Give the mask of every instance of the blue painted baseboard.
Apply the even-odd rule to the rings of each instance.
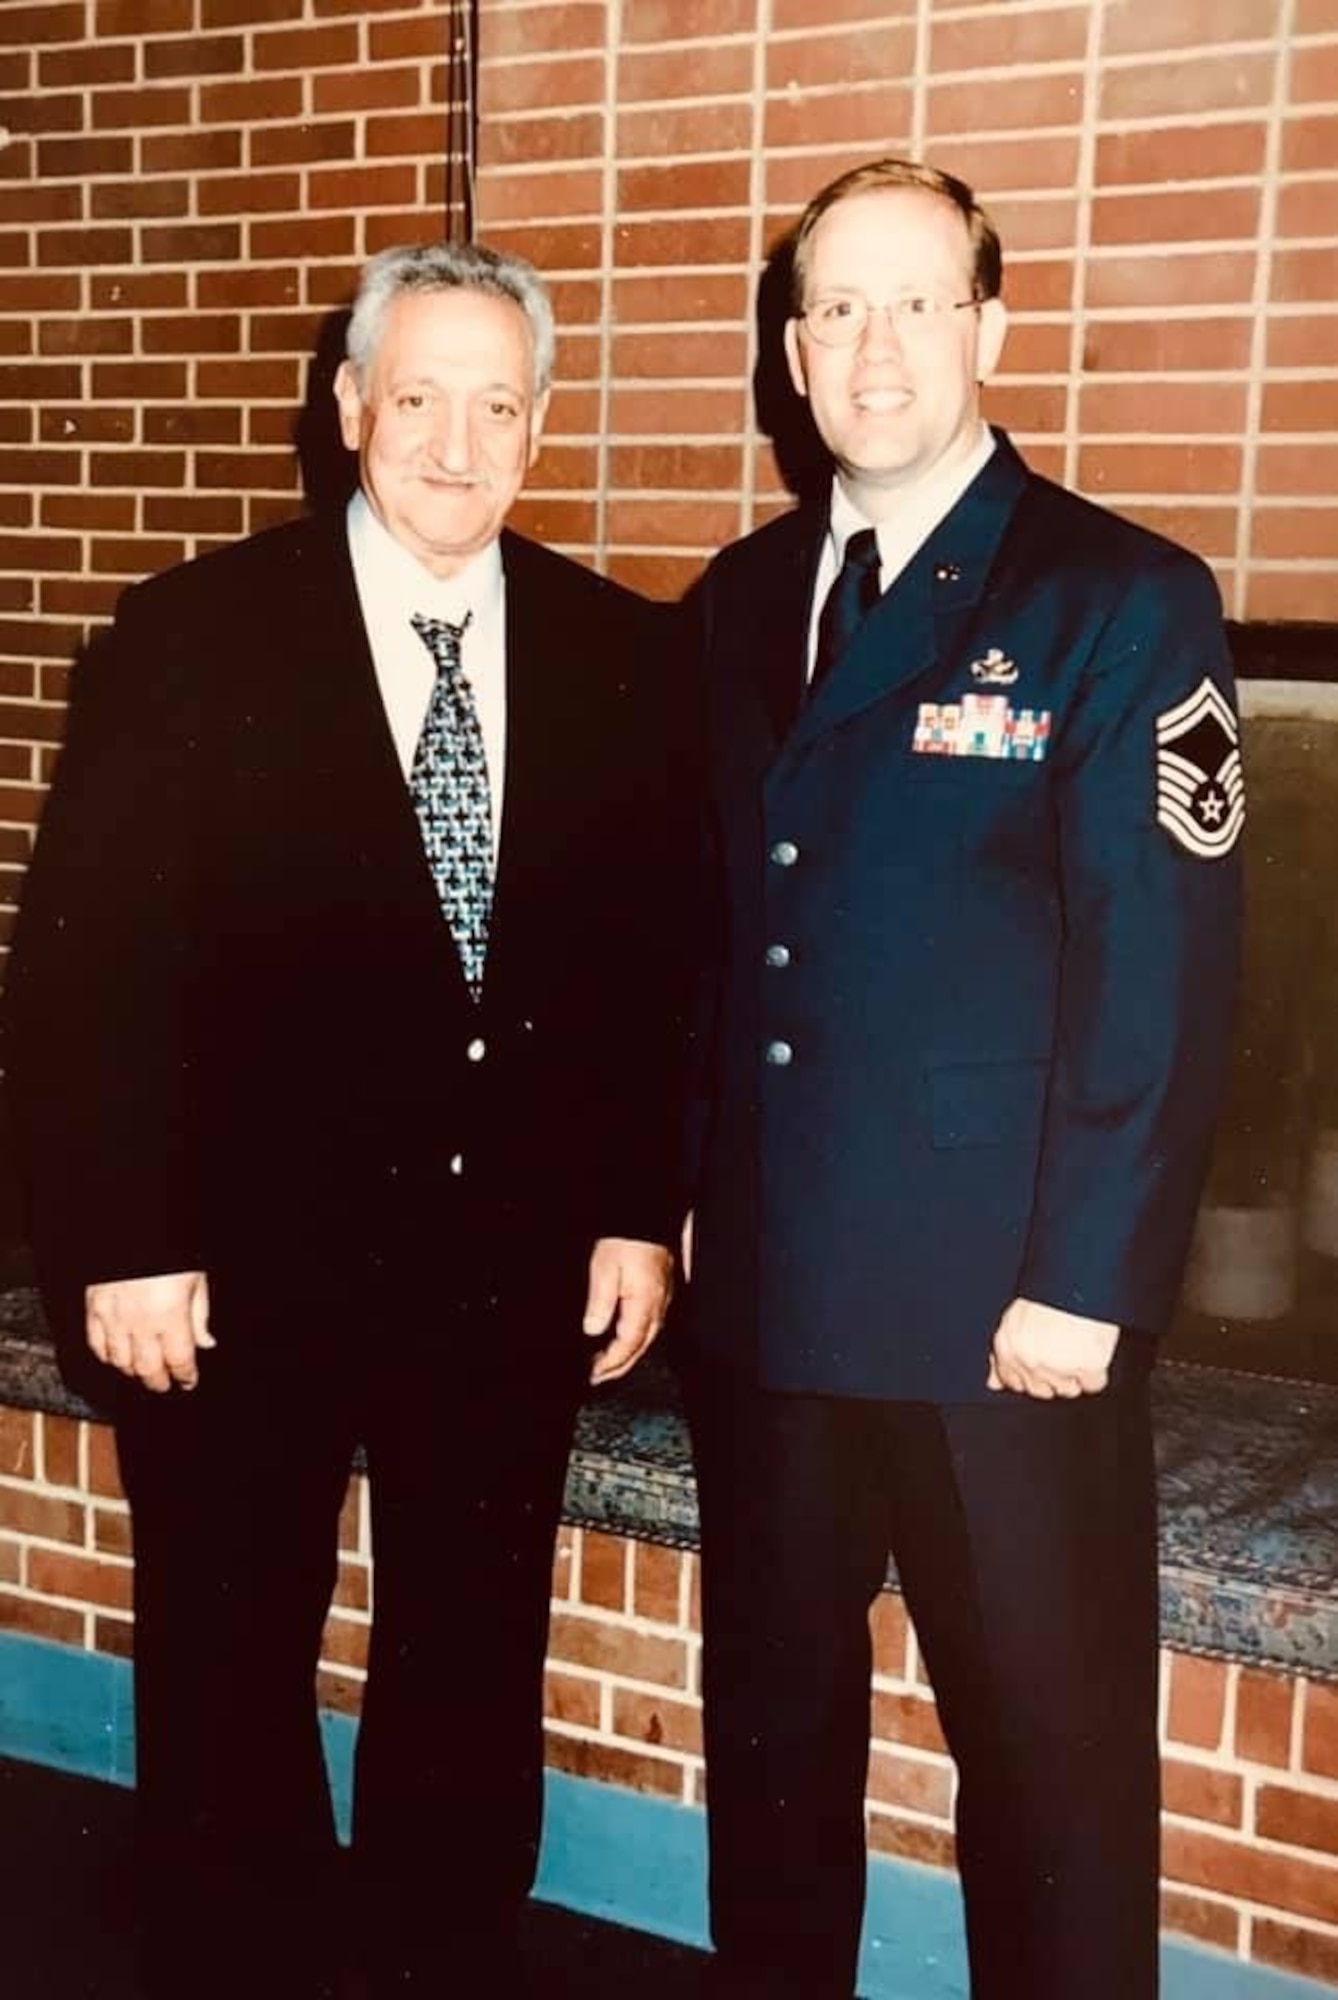
[[[706,1943],[704,1818],[701,1811],[595,1782],[549,1773],[545,1834],[536,1893],[546,1901],[689,1944]],[[132,1673],[127,1662],[25,1637],[0,1633],[0,1754],[123,1785],[133,1783]],[[861,1989],[872,2000],[969,2000],[960,1906],[955,1878],[944,1871],[877,1856],[871,1861]],[[1334,1988],[1253,1965],[1206,1948],[1167,1939],[1162,1946],[1164,2000],[1334,2000]],[[348,1718],[326,1713],[323,1721],[332,1788],[341,1829],[348,1829],[355,1726]]]

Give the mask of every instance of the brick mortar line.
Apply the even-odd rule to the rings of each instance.
[[[756,0],[752,41],[753,58],[747,103],[750,111],[748,260],[744,324],[746,338],[745,369],[742,381],[736,385],[743,400],[740,437],[743,448],[737,504],[737,530],[744,535],[756,526],[759,491],[759,469],[767,447],[758,426],[752,384],[759,357],[759,331],[757,323],[757,296],[768,255],[766,183],[768,162],[764,144],[766,103],[765,78],[766,52],[773,26],[770,0]]]
[[[1238,1776],[1244,1784],[1270,1784],[1306,1791],[1317,1787],[1321,1794],[1338,1784],[1338,1777],[1310,1770],[1300,1765],[1272,1765],[1244,1755],[1231,1748],[1214,1751],[1176,1740],[1166,1743],[1167,1752],[1177,1762],[1199,1771]],[[1305,1684],[1297,1680],[1290,1683],[1294,1690]]]
[[[1229,1892],[1215,1892],[1198,1888],[1197,1893],[1225,1901],[1229,1907],[1236,1909],[1249,1927],[1262,1921],[1277,1922],[1281,1916],[1288,1924],[1322,1940],[1338,1940],[1338,1921],[1330,1923],[1305,1913],[1283,1909],[1278,1906],[1263,1905],[1240,1898],[1232,1898]],[[1273,1962],[1255,1958],[1252,1951],[1250,1955],[1253,1962],[1268,1963]]]
[[[611,1692],[621,1692],[652,1696],[658,1693],[690,1706],[700,1707],[700,1695],[690,1686],[678,1687],[663,1681],[650,1681],[622,1673],[610,1668],[596,1668],[584,1667],[581,1671]],[[553,1651],[551,1641],[545,1665],[560,1672],[573,1673],[578,1671],[579,1663],[566,1661],[560,1651]]]
[[[670,1626],[641,1614],[593,1604],[585,1600],[575,1601],[553,1599],[565,1616],[585,1622],[596,1623],[640,1636],[678,1641],[685,1643],[700,1637],[693,1627]],[[604,1672],[613,1670],[596,1668],[590,1671]]]
[[[1338,1858],[1320,1849],[1294,1845],[1261,1835],[1252,1828],[1190,1818],[1162,1807],[1162,1819],[1165,1824],[1179,1830],[1206,1835],[1229,1847],[1263,1855],[1281,1861],[1300,1861],[1312,1865],[1322,1875],[1332,1875],[1338,1885]],[[1239,1894],[1234,1899],[1244,1907],[1254,1900]],[[1322,1923],[1326,1920],[1310,1917],[1309,1921]],[[1265,1909],[1281,1906],[1255,1905]],[[1332,1927],[1338,1931],[1338,1919]]]
[[[124,1606],[106,1605],[87,1597],[76,1597],[63,1593],[44,1591],[26,1581],[20,1584],[0,1586],[6,1595],[21,1597],[24,1601],[52,1605],[98,1616],[113,1614],[129,1620],[134,1616]],[[128,1562],[111,1563],[111,1559],[96,1558],[107,1561],[121,1573],[132,1567]]]
[[[1254,512],[1260,454],[1264,391],[1268,376],[1268,309],[1276,248],[1275,240],[1283,134],[1291,82],[1289,38],[1295,15],[1295,0],[1283,0],[1277,23],[1274,76],[1268,119],[1257,226],[1251,373],[1241,437],[1240,511],[1237,524],[1236,565],[1231,611],[1239,619],[1245,615],[1253,572]]]
[[[1306,1751],[1306,1722],[1313,1699],[1317,1699],[1316,1690],[1320,1684],[1306,1681],[1298,1683],[1297,1694],[1291,1705],[1289,1742],[1288,1746],[1289,1770],[1303,1772],[1308,1769],[1305,1759]]]
[[[891,1802],[865,1798],[865,1821],[876,1818],[893,1822],[931,1827],[937,1830],[953,1831],[954,1821],[950,1815],[937,1815],[923,1808],[913,1806],[908,1803]]]
[[[1094,185],[1094,195],[1103,200],[1123,200],[1128,196],[1157,196],[1161,194],[1217,194],[1226,190],[1258,188],[1258,174],[1206,174],[1182,180],[1106,180]],[[667,152],[621,152],[617,166],[701,166],[756,158],[756,148],[745,146],[704,146]],[[488,167],[488,175],[495,180],[549,180],[596,165],[596,156],[592,154],[555,162],[512,160]],[[1009,202],[1039,202],[1074,197],[1073,183],[1057,180],[987,191],[993,199]],[[823,146],[763,146],[761,155],[767,165],[782,160],[807,160],[819,154],[845,154],[851,146],[834,141]],[[1310,166],[1277,173],[1281,186],[1304,186],[1334,179],[1333,168]],[[137,180],[143,176],[128,173],[99,175],[97,180]],[[220,168],[218,174],[239,180],[247,175],[237,168]],[[337,162],[305,162],[309,171]],[[61,178],[77,184],[85,177],[67,174]],[[694,210],[675,208],[671,214],[694,214]],[[77,218],[66,218],[67,226],[76,226]],[[748,103],[742,96],[729,102]],[[38,224],[42,229],[61,224]],[[587,110],[598,110],[598,104],[590,104]],[[1033,138],[1029,131],[1020,143]],[[1076,124],[1065,129],[1079,132]]]
[[[1103,53],[1101,65],[1102,73],[1124,73],[1142,68],[1163,68],[1168,61],[1187,62],[1197,58],[1268,54],[1275,46],[1278,38],[1274,33],[1230,42],[1206,39],[1143,52]],[[929,84],[1009,80],[1015,77],[1077,75],[1086,67],[1083,58],[1073,55],[1021,61],[1015,64],[1004,62],[932,70]],[[1330,39],[1321,35],[1313,38],[1322,47]],[[1238,107],[1236,116],[1250,107]]]
[[[1168,238],[1152,242],[1131,238],[1126,242],[1090,245],[1085,253],[1092,264],[1130,258],[1170,262],[1188,255],[1241,254],[1255,249],[1255,237]],[[744,203],[717,207],[636,210],[620,217],[626,223],[653,224],[750,219],[752,211]],[[737,258],[689,265],[674,259],[662,265],[625,263],[616,267],[614,277],[630,277],[662,271],[731,275],[746,272],[748,267]],[[1071,259],[1076,248],[1071,242],[1023,247],[1007,252],[1008,268]],[[1338,233],[1282,238],[1279,249],[1331,249],[1338,241]],[[1248,302],[1207,302],[1185,310],[1202,317],[1227,315],[1235,308],[1249,310]],[[490,226],[490,233],[519,233],[531,228],[531,218],[502,219]],[[1095,310],[1140,315],[1149,319],[1166,316],[1164,307],[1110,307]],[[547,266],[546,276],[580,277],[594,275],[592,266]],[[1036,200],[1077,199],[1071,190],[1041,191]],[[213,268],[230,260],[205,260],[198,266],[179,267],[164,263],[151,268]],[[1055,321],[1069,317],[1062,309],[1045,308],[1044,315]],[[261,221],[297,221],[300,217],[281,215],[260,217]],[[792,212],[788,204],[767,217],[778,221]],[[1309,310],[1306,301],[1281,302],[1298,310]],[[257,268],[281,259],[247,260]],[[109,270],[133,268],[119,263],[103,267]],[[1331,311],[1330,301],[1320,301],[1318,310]],[[52,224],[48,229],[73,228],[76,224]],[[45,267],[56,275],[62,267]]]

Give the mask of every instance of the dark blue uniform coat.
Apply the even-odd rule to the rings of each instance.
[[[802,707],[806,633],[825,520],[822,508],[795,511],[721,554],[700,585],[717,877],[725,886],[702,1066],[707,1118],[697,1197],[696,1337],[708,1354],[781,1390],[953,1402],[984,1397],[990,1340],[1002,1310],[1018,1295],[1156,1334],[1174,1303],[1224,1070],[1238,953],[1238,829],[1243,808],[1231,676],[1214,581],[1197,558],[1030,473],[1002,435],[994,456],[884,596],[828,679]]]

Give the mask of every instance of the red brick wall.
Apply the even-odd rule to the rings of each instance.
[[[848,165],[882,151],[910,151],[966,176],[990,199],[1005,238],[1013,331],[989,406],[1041,467],[1188,542],[1214,562],[1234,616],[1338,617],[1338,0],[1008,0],[621,0],[483,0],[481,218],[488,235],[526,251],[556,275],[568,325],[564,390],[553,415],[561,449],[540,463],[532,520],[654,591],[678,588],[714,544],[750,526],[779,497],[770,451],[751,426],[752,282],[768,247],[813,189]]]
[[[1166,1928],[1237,1954],[1338,1984],[1338,1688],[1167,1651],[1162,1662],[1164,1921]],[[700,1737],[700,1633],[696,1556],[588,1531],[563,1529],[556,1555],[547,1702],[549,1763],[562,1770],[690,1804],[706,1796]],[[99,1427],[0,1408],[0,1628],[120,1655],[131,1651],[129,1531],[108,1434]],[[868,1808],[871,1843],[875,1851],[950,1866],[954,1777],[912,1629],[899,1597],[883,1596],[875,1616],[876,1673]],[[342,1526],[338,1593],[326,1629],[320,1693],[326,1706],[356,1715],[365,1671],[372,1585],[366,1488],[353,1481]]]
[[[50,743],[60,734],[67,663],[90,623],[107,616],[126,581],[294,512],[299,504],[293,433],[318,332],[368,255],[392,242],[443,233],[449,6],[390,0],[0,0],[0,398],[0,871],[0,898],[13,891],[38,809]]]
[[[783,502],[770,451],[752,423],[753,287],[768,246],[816,185],[854,160],[888,149],[917,151],[972,178],[992,200],[1007,242],[1014,331],[990,406],[1038,464],[1185,539],[1214,561],[1234,615],[1338,618],[1338,0],[1008,0],[481,0],[481,233],[530,254],[554,279],[565,333],[549,440],[522,515],[531,529],[657,593],[676,592],[710,550]],[[287,514],[298,504],[293,428],[318,330],[368,252],[442,228],[449,7],[436,0],[0,0],[0,531],[0,927],[27,850],[74,647],[132,577]]]
[[[783,501],[770,452],[752,421],[753,287],[768,247],[814,187],[858,158],[909,150],[966,175],[990,198],[1005,235],[1014,332],[989,406],[1040,466],[1181,537],[1214,562],[1234,616],[1338,617],[1338,0],[1008,0],[482,0],[480,233],[529,254],[553,277],[565,333],[548,442],[523,512],[530,528],[657,593],[677,590],[712,549]],[[3,0],[0,11],[0,362],[0,901],[15,888],[37,811],[72,651],[130,578],[285,515],[298,505],[292,432],[318,330],[367,253],[442,228],[448,7],[403,0]],[[1333,1691],[1181,1657],[1167,1662],[1168,1922],[1218,1943],[1338,1982],[1338,1702]],[[563,1540],[550,1697],[555,1762],[685,1798],[699,1794],[693,1560],[573,1532]],[[129,1644],[126,1525],[102,1434],[0,1412],[0,1624],[110,1650]],[[885,1606],[871,1808],[875,1845],[946,1860],[951,1780],[911,1637],[892,1599]],[[327,1651],[326,1696],[356,1705],[369,1599],[366,1533],[355,1494]]]

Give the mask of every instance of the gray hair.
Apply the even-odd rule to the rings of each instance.
[[[462,288],[510,300],[524,311],[533,340],[535,394],[543,394],[552,380],[556,341],[554,314],[547,288],[532,265],[520,256],[498,252],[483,245],[439,242],[390,248],[373,258],[364,269],[346,335],[346,355],[360,390],[365,387],[381,335],[386,312],[395,298],[406,293],[429,293]]]

